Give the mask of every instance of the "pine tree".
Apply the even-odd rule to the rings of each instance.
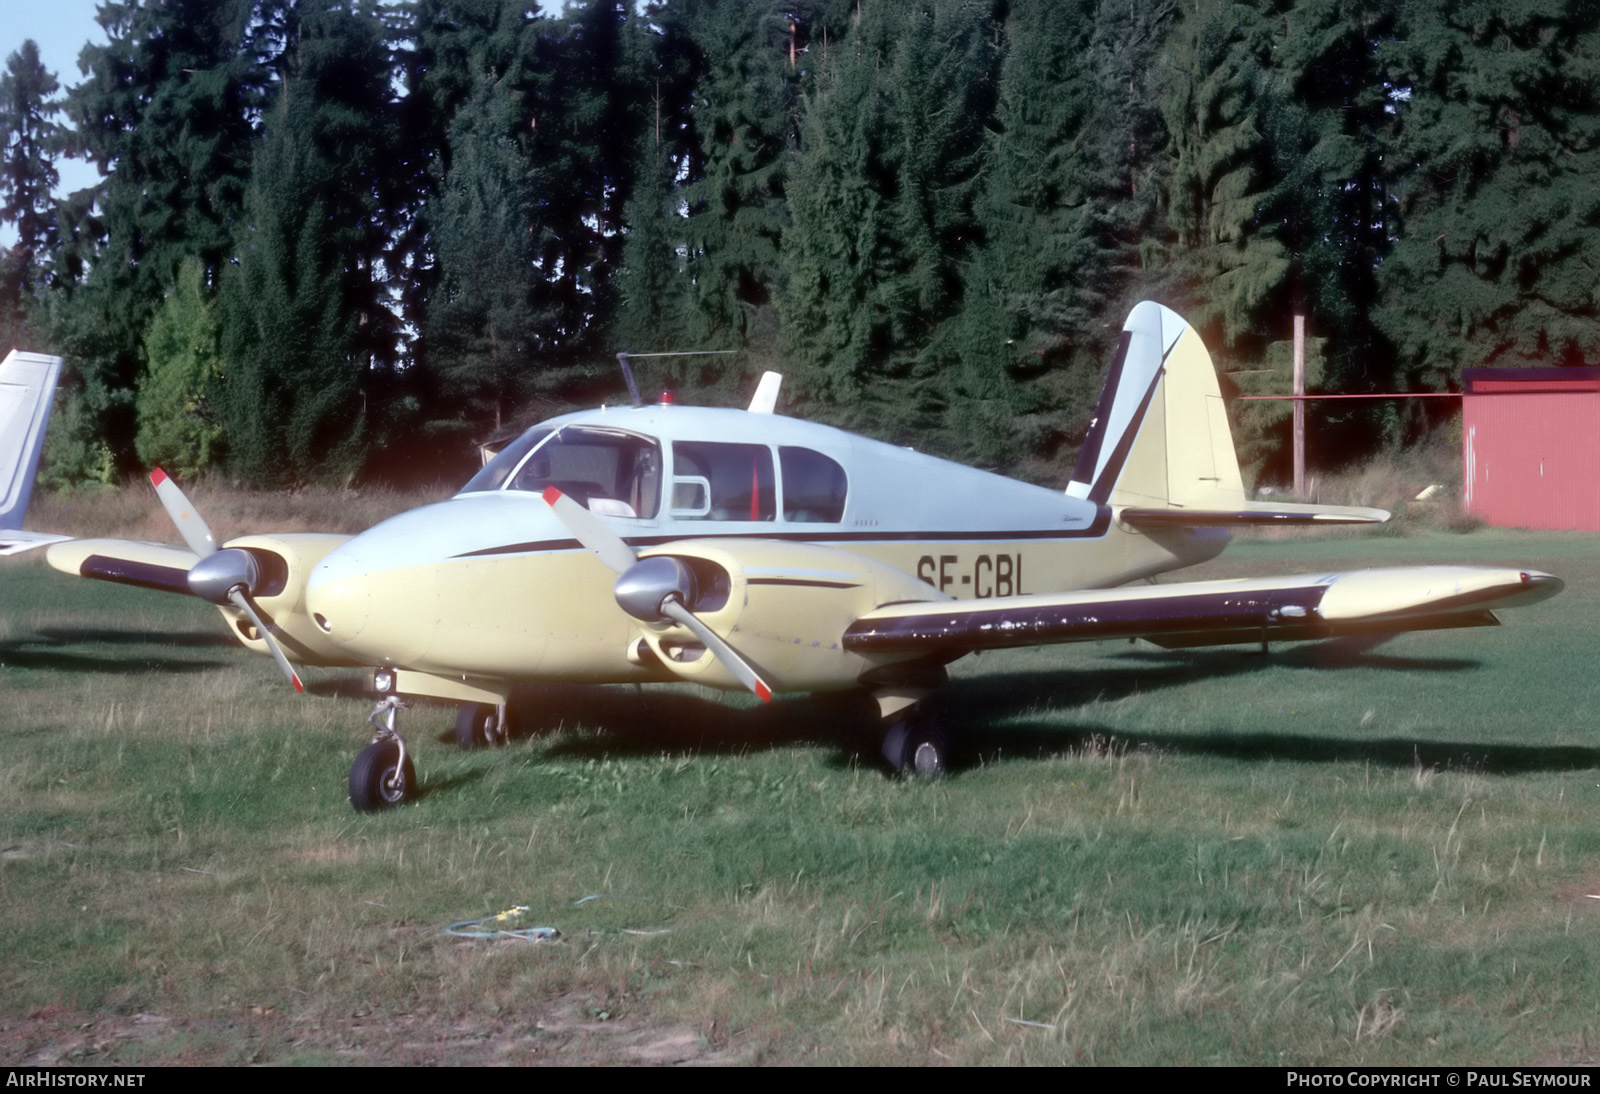
[[[985,465],[1010,465],[1050,444],[1072,419],[1090,413],[1101,339],[1095,339],[1112,252],[1103,244],[1099,204],[1092,199],[1087,146],[1097,110],[1093,84],[1082,63],[1094,26],[1094,0],[1065,5],[1049,0],[1018,0],[1007,13],[995,119],[988,132],[985,188],[975,207],[979,245],[962,271],[964,307],[942,330],[935,351],[941,361],[939,382],[946,405],[944,449]]]
[[[788,189],[791,221],[783,241],[787,290],[781,302],[784,339],[806,391],[837,408],[831,414],[843,422],[869,416],[886,436],[926,431],[938,418],[937,362],[924,357],[939,324],[960,309],[961,265],[976,240],[975,207],[982,177],[984,123],[991,116],[998,56],[991,13],[987,5],[950,0],[921,9],[868,8],[850,41],[839,44],[807,102],[800,147]]]
[[[485,81],[493,82],[499,93],[520,105],[511,129],[519,141],[528,131],[524,102],[530,64],[543,21],[537,4],[512,0],[413,0],[397,35],[396,66],[406,91],[399,103],[399,139],[403,212],[393,251],[392,268],[400,275],[399,300],[403,312],[418,330],[411,351],[423,367],[410,371],[433,380],[432,322],[428,319],[442,273],[438,265],[436,233],[440,205],[452,163],[451,133],[453,121]]]
[[[587,0],[569,5],[560,19],[546,21],[527,71],[528,151],[540,200],[533,226],[542,286],[540,305],[552,315],[543,347],[555,364],[574,364],[600,349],[601,334],[614,311],[613,282],[623,243],[622,218],[628,195],[635,129],[631,108],[637,99],[627,41],[628,6],[616,0]]]
[[[507,417],[515,415],[537,380],[543,338],[549,335],[552,315],[538,306],[542,287],[533,232],[538,203],[527,157],[516,141],[519,110],[500,82],[485,74],[474,97],[454,117],[450,133],[451,165],[435,210],[433,236],[441,277],[426,314],[431,364],[450,405],[461,408],[469,420],[501,427]]]
[[[1401,7],[1400,31],[1379,52],[1391,82],[1399,133],[1387,161],[1399,165],[1390,183],[1399,198],[1398,242],[1381,269],[1379,324],[1397,349],[1405,382],[1434,389],[1456,385],[1461,366],[1575,364],[1600,359],[1600,307],[1593,274],[1600,260],[1600,94],[1596,80],[1600,51],[1600,10],[1580,0],[1554,0],[1522,5],[1460,7],[1431,0],[1412,0]]]
[[[250,44],[257,6],[249,0],[168,0],[162,3],[101,3],[96,19],[108,36],[108,44],[86,46],[80,60],[86,79],[68,92],[67,107],[75,150],[95,163],[105,177],[90,193],[75,195],[65,208],[56,267],[63,286],[50,311],[54,335],[82,384],[83,421],[97,444],[104,440],[120,460],[131,459],[136,423],[132,390],[143,372],[141,342],[150,319],[186,258],[197,258],[214,278],[230,256],[248,180],[255,121],[266,76]]]
[[[62,147],[64,131],[53,119],[62,107],[52,99],[60,89],[55,76],[42,65],[36,43],[30,39],[8,58],[4,76],[0,78],[0,223],[12,224],[17,238],[12,255],[25,291],[39,287],[43,263],[56,243],[53,192],[59,178],[53,160]]]
[[[152,321],[143,343],[148,371],[137,395],[138,428],[136,447],[142,466],[162,468],[188,478],[212,467],[221,435],[209,402],[210,391],[222,371],[217,310],[204,285],[202,264],[192,259],[181,265],[176,285]]]
[[[1260,59],[1269,44],[1268,29],[1259,12],[1246,2],[1206,7],[1181,19],[1164,52],[1166,78],[1162,106],[1170,152],[1164,180],[1164,203],[1171,240],[1167,260],[1182,279],[1181,298],[1171,301],[1205,337],[1214,354],[1227,352],[1255,332],[1260,309],[1288,279],[1293,265],[1288,247],[1277,236],[1276,225],[1260,216],[1273,196],[1273,162],[1261,128],[1273,105],[1270,76]]]
[[[28,314],[45,280],[45,261],[54,247],[57,233],[52,192],[58,180],[53,158],[62,145],[63,130],[52,118],[61,108],[52,98],[60,88],[54,76],[41,65],[37,44],[30,39],[8,58],[4,75],[0,77],[0,223],[12,224],[17,238],[13,247],[0,250],[0,348],[21,344],[39,345],[39,336],[28,323]]]
[[[384,304],[380,275],[385,244],[383,161],[392,128],[383,29],[372,5],[318,0],[281,8],[272,64],[280,74],[251,173],[236,266],[223,277],[222,318],[226,369],[220,399],[232,471],[243,479],[267,485],[315,479],[348,480],[365,458],[368,384],[394,355],[394,319]]]

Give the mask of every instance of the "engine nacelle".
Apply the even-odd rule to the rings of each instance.
[[[693,593],[683,603],[750,662],[776,691],[821,691],[853,688],[865,673],[895,662],[919,659],[920,655],[864,655],[844,649],[842,634],[861,615],[885,604],[948,599],[920,580],[895,567],[837,548],[775,540],[707,539],[676,542],[640,552],[641,560],[659,556],[676,560],[693,573]],[[642,623],[643,639],[668,670],[681,679],[729,690],[743,686],[687,629],[672,623]]]
[[[358,664],[311,619],[305,607],[305,588],[309,575],[324,556],[348,539],[348,535],[308,534],[250,535],[231,540],[225,547],[246,551],[254,558],[259,570],[261,587],[250,589],[252,599],[268,625],[277,627],[276,636],[290,659],[303,664],[345,666]],[[269,651],[249,618],[230,605],[218,605],[234,636],[249,649],[264,653]]]

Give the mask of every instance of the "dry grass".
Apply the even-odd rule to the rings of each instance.
[[[429,490],[403,491],[379,487],[352,489],[313,485],[293,491],[259,491],[213,478],[183,484],[186,493],[222,543],[244,534],[312,532],[356,533],[398,513],[448,497],[455,488],[442,486]],[[148,483],[142,480],[117,488],[103,488],[36,495],[28,513],[28,528],[80,537],[112,537],[171,542],[177,536]]]
[[[1331,474],[1309,473],[1306,500],[1316,503],[1384,508],[1393,517],[1383,530],[1386,535],[1406,535],[1427,529],[1463,533],[1483,527],[1483,522],[1465,511],[1462,495],[1462,455],[1459,437],[1450,437],[1450,430],[1441,430],[1423,444],[1378,455],[1360,467]],[[1298,537],[1304,533],[1269,528],[1254,534],[1272,538]],[[1370,536],[1372,529],[1336,529],[1322,534]],[[1419,500],[1419,495],[1433,487],[1429,498]]]

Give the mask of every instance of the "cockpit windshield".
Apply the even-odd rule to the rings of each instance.
[[[502,490],[541,492],[552,485],[601,515],[637,518],[654,518],[659,502],[662,463],[659,444],[652,439],[624,431],[587,427],[537,427],[519,436],[467,483],[460,493]]]

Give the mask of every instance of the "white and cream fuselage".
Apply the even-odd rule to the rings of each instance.
[[[529,469],[564,444],[619,439],[648,469],[608,497],[581,498],[634,550],[703,558],[729,577],[729,595],[701,614],[786,691],[852,687],[875,661],[842,649],[841,634],[855,619],[884,604],[909,600],[979,599],[1110,586],[1202,561],[1222,550],[1227,534],[1212,529],[1141,533],[1118,523],[1109,505],[994,475],[819,425],[773,414],[666,404],[585,411],[549,421],[524,436],[545,439],[537,451],[506,450],[498,478],[489,470],[455,498],[392,518],[332,550],[310,573],[305,603],[323,631],[357,661],[403,669],[402,689],[466,698],[450,681],[499,691],[501,682],[536,680],[619,682],[679,678],[737,687],[711,656],[682,660],[690,639],[669,625],[645,628],[616,607],[613,574],[573,538],[540,494],[553,482],[570,491],[571,483]],[[715,504],[730,491],[737,494],[733,507]]]

